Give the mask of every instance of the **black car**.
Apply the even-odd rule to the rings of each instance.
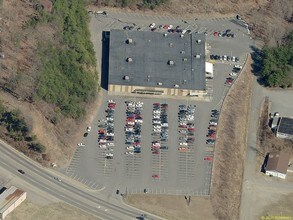
[[[213,60],[215,59],[215,57],[212,53],[212,55],[210,55],[210,59]]]
[[[26,174],[25,173],[23,170],[19,169],[18,172],[22,174]]]

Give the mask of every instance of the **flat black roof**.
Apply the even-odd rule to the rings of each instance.
[[[282,117],[280,121],[280,126],[279,124],[278,132],[287,134],[292,135],[293,135],[293,118],[290,118]]]
[[[167,33],[167,36],[163,33],[147,31],[145,32],[142,31],[110,30],[109,79],[109,84],[119,85],[142,86],[151,87],[174,88],[174,85],[178,85],[180,89],[201,90],[205,90],[205,34],[187,34],[181,35],[177,33]],[[130,61],[126,62],[129,57]],[[128,42],[129,38],[132,42]]]

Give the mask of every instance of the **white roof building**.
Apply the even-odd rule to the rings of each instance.
[[[14,186],[12,186],[8,189],[4,188],[4,190],[1,190],[2,192],[0,195],[0,220],[2,220],[19,205],[24,201],[25,201],[27,194],[25,191],[19,189]]]

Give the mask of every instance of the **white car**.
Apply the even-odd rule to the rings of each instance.
[[[101,139],[100,138],[99,143],[106,143],[107,141],[103,139]]]
[[[233,72],[232,72],[228,75],[233,76],[237,76],[237,73]]]
[[[155,110],[154,109],[153,114],[160,114],[162,112],[159,110]]]
[[[115,101],[113,100],[108,100],[108,103],[115,103]]]
[[[125,152],[126,155],[134,155],[134,152],[130,151],[129,152]]]
[[[163,122],[162,127],[168,127],[168,123],[164,123]]]
[[[161,125],[157,125],[152,127],[155,129],[161,129]]]
[[[157,24],[153,23],[149,25],[150,28],[154,28],[156,25]]]
[[[114,136],[114,133],[107,133],[107,136]]]
[[[110,117],[105,118],[109,121],[114,121],[114,119]]]
[[[92,131],[91,130],[91,126],[88,126],[87,129],[88,132]]]
[[[143,120],[141,119],[135,119],[135,122],[138,123],[143,123]]]
[[[242,69],[242,66],[237,64],[233,66],[235,67],[234,68]]]
[[[236,57],[233,56],[231,59],[232,62],[236,62]]]
[[[179,145],[184,146],[186,146],[189,145],[185,142],[181,142]]]
[[[107,155],[105,156],[109,157],[113,157],[113,153],[109,153],[111,152],[105,154]]]
[[[76,144],[80,147],[84,147],[85,145],[86,144],[81,143]]]
[[[132,121],[128,121],[127,124],[128,125],[134,125],[136,123]]]
[[[156,134],[157,133],[161,132],[161,129],[155,129],[153,130]]]
[[[114,143],[107,143],[107,146],[110,147],[114,147],[115,146]]]
[[[157,120],[155,120],[154,119],[153,124],[161,124],[161,121]]]
[[[126,149],[129,150],[134,150],[134,147],[132,146],[127,146]]]
[[[159,143],[154,143],[151,145],[160,147],[162,145]]]
[[[108,147],[105,145],[100,145],[99,148],[106,149]]]
[[[173,28],[173,25],[169,25],[168,27],[168,31],[169,30]]]
[[[153,118],[156,119],[160,119],[160,115],[154,115]]]
[[[227,55],[224,55],[223,58],[224,61],[227,61]]]

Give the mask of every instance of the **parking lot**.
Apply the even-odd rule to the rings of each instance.
[[[214,145],[216,137],[217,120],[221,104],[226,93],[239,72],[235,75],[231,75],[236,64],[242,66],[248,53],[250,41],[243,28],[230,21],[232,18],[226,18],[210,20],[187,20],[169,17],[136,15],[138,14],[109,14],[105,16],[101,15],[93,16],[90,25],[93,41],[99,64],[101,57],[101,43],[102,36],[101,32],[116,28],[122,29],[126,26],[133,26],[140,31],[151,31],[150,24],[155,23],[157,27],[156,31],[169,31],[163,28],[165,24],[171,24],[175,27],[193,32],[206,32],[208,48],[207,60],[211,60],[209,55],[214,54],[239,57],[239,61],[213,59],[214,67],[214,77],[207,80],[208,101],[195,101],[190,98],[182,99],[166,99],[160,96],[134,97],[108,96],[106,91],[102,89],[103,97],[103,102],[92,123],[90,131],[85,128],[85,136],[81,140],[82,145],[78,147],[70,165],[66,170],[66,174],[93,189],[101,189],[108,194],[145,193],[188,195],[209,195]],[[214,36],[214,32],[229,29],[235,34],[235,38]]]

